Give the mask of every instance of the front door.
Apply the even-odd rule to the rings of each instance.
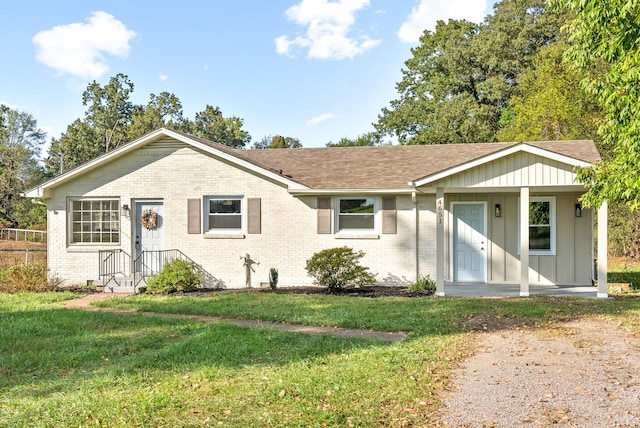
[[[453,231],[454,281],[486,282],[486,255],[487,241],[485,231],[485,203],[457,203],[453,205]]]
[[[163,259],[159,251],[163,250],[163,225],[164,221],[163,212],[163,206],[162,202],[136,202],[136,215],[135,222],[136,226],[134,242],[134,252],[136,260],[142,254],[143,254],[135,268],[138,272],[148,273],[152,274],[162,270],[161,261]]]

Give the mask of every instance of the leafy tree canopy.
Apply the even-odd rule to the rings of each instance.
[[[84,119],[76,119],[58,139],[53,139],[46,164],[47,171],[51,175],[76,167],[127,142],[134,140],[160,127],[166,127],[207,139],[236,148],[243,148],[252,139],[248,132],[242,129],[243,120],[237,117],[224,117],[219,107],[206,106],[205,110],[196,114],[194,122],[183,117],[182,105],[178,97],[171,93],[150,94],[147,105],[136,105],[129,100],[134,90],[134,83],[125,75],[120,73],[110,79],[106,85],[102,86],[95,81],[88,85],[82,96],[83,103],[87,108]]]
[[[435,32],[425,31],[420,40],[420,45],[412,49],[412,58],[406,61],[402,79],[396,86],[400,96],[384,109],[374,125],[379,133],[396,136],[404,144],[465,143],[495,141],[502,112],[518,84],[520,73],[529,67],[539,49],[557,40],[562,19],[559,15],[547,12],[544,0],[504,0],[494,5],[494,15],[488,16],[481,25],[462,20],[438,21]]]
[[[337,143],[330,142],[325,145],[328,147],[358,146],[373,146],[390,145],[390,142],[384,142],[382,135],[376,132],[370,132],[358,136],[354,139],[350,139],[345,137],[341,138]]]
[[[640,179],[638,173],[640,162],[640,54],[640,26],[637,21],[640,14],[640,3],[636,0],[552,0],[551,5],[561,10],[572,12],[575,17],[566,27],[572,43],[567,55],[568,62],[585,76],[582,83],[587,91],[603,108],[605,117],[599,131],[606,146],[613,148],[613,156],[590,168],[580,169],[579,179],[588,185],[589,189],[583,200],[584,205],[596,207],[606,200],[626,203],[634,209],[640,207]]]
[[[44,207],[34,204],[31,200],[20,197],[20,193],[24,192],[28,187],[43,179],[43,171],[37,161],[46,138],[46,133],[37,127],[37,122],[32,115],[0,104],[0,227],[26,227],[44,223],[45,213]]]
[[[279,135],[274,136],[265,136],[260,142],[255,142],[252,148],[255,149],[262,149],[285,148],[302,148],[302,145],[298,139],[291,137],[286,137]]]

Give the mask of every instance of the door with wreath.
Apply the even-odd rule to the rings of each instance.
[[[153,274],[162,270],[163,258],[160,252],[164,249],[163,244],[163,206],[162,202],[141,201],[136,203],[136,227],[134,239],[134,254],[136,260],[142,253],[143,255],[135,267],[136,270],[148,274]]]

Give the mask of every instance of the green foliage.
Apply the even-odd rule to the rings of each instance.
[[[567,42],[559,41],[541,48],[534,60],[531,68],[524,71],[520,77],[520,83],[515,94],[509,101],[509,108],[503,110],[501,118],[501,128],[496,136],[499,141],[543,141],[573,139],[585,139],[598,140],[597,129],[603,115],[601,110],[589,95],[580,89],[581,75],[571,68],[562,59],[568,47]]]
[[[494,15],[487,17],[483,23],[477,24],[462,20],[438,21],[435,32],[425,31],[420,40],[420,45],[412,49],[412,57],[406,62],[402,80],[396,85],[400,97],[392,101],[389,108],[384,108],[375,127],[380,134],[396,134],[402,144],[466,143],[494,141],[501,115],[519,81],[520,74],[528,67],[539,48],[557,40],[562,19],[546,11],[544,0],[504,0],[494,5]]]
[[[24,192],[28,186],[43,178],[43,170],[38,163],[41,148],[46,138],[46,133],[38,128],[36,120],[29,114],[0,104],[0,227],[22,227],[44,222],[44,214],[36,208],[33,212],[34,203],[21,197],[20,193]]]
[[[262,149],[285,148],[302,148],[302,145],[298,139],[291,137],[286,137],[279,135],[274,136],[265,136],[261,141],[254,143],[252,149]]]
[[[214,107],[207,105],[205,110],[196,114],[194,122],[185,121],[182,126],[182,130],[198,137],[207,139],[214,142],[236,148],[242,148],[251,141],[251,137],[249,133],[242,129],[243,119],[236,117],[224,117],[219,107]]]
[[[150,278],[147,282],[146,292],[154,294],[167,294],[177,292],[186,292],[195,291],[202,282],[202,281],[196,270],[193,262],[175,259],[165,264],[162,271],[157,275]]]
[[[40,292],[53,291],[59,284],[59,280],[55,279],[49,280],[47,276],[47,269],[45,263],[33,263],[27,264],[21,263],[9,267],[0,271],[0,293],[7,293]]]
[[[376,132],[370,132],[358,136],[354,139],[350,139],[345,137],[341,138],[337,143],[330,142],[325,145],[328,147],[333,147],[356,146],[374,146],[389,145],[392,143],[383,141],[383,136]]]
[[[274,290],[277,288],[278,280],[278,275],[279,277],[278,270],[275,268],[271,268],[269,272],[269,282],[270,288]]]
[[[585,77],[582,82],[585,89],[599,104],[604,110],[605,118],[599,131],[605,145],[613,148],[613,157],[591,167],[579,170],[578,178],[590,188],[582,200],[586,207],[598,207],[604,201],[628,203],[634,209],[640,207],[640,180],[637,170],[640,160],[640,133],[637,128],[640,121],[640,40],[640,27],[638,23],[640,4],[635,0],[607,0],[595,1],[573,0],[551,0],[551,5],[559,9],[568,11],[576,17],[566,25],[572,43],[567,55],[568,62]]]
[[[425,276],[423,275],[415,282],[409,285],[407,289],[407,293],[431,294],[436,290],[436,284],[434,280],[428,275]]]
[[[359,251],[355,252],[352,248],[346,247],[338,247],[323,250],[313,255],[306,263],[306,269],[310,276],[314,277],[317,283],[321,286],[327,287],[330,290],[339,290],[367,285],[375,282],[375,275],[370,273],[368,267],[361,266],[359,262],[361,258],[365,255],[363,251]]]

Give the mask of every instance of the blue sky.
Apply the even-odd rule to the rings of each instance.
[[[491,10],[495,0],[203,0],[198,1],[88,0],[23,0],[19,2],[1,2],[0,38],[3,42],[3,65],[0,69],[0,103],[32,114],[50,139],[59,137],[75,119],[85,117],[81,94],[93,80],[103,85],[118,73],[125,73],[135,85],[132,102],[145,105],[151,93],[171,92],[181,100],[185,116],[193,119],[207,104],[220,107],[224,115],[241,117],[254,142],[268,135],[282,135],[298,138],[304,147],[320,147],[344,137],[350,138],[371,131],[381,109],[398,96],[395,85],[401,78],[401,70],[424,29],[434,30],[436,20],[465,19],[480,23]]]

